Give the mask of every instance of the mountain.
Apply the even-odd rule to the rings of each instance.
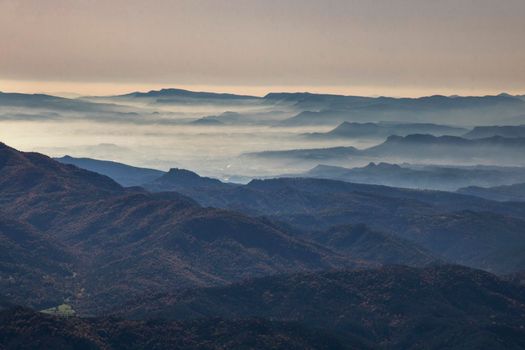
[[[0,311],[0,343],[7,348],[25,348],[106,349],[150,348],[161,349],[222,349],[226,348],[273,349],[441,349],[445,348],[464,349],[519,349],[525,346],[523,324],[525,320],[525,287],[500,279],[488,273],[463,267],[446,265],[421,269],[399,266],[389,266],[378,269],[322,272],[274,276],[243,281],[227,286],[178,290],[168,293],[144,295],[114,309],[112,317],[96,318],[58,317],[18,307],[7,307]]]
[[[514,137],[525,138],[525,125],[517,125],[515,126],[480,126],[474,128],[462,137],[472,139],[481,138],[485,138],[497,136],[505,137],[509,138]]]
[[[205,117],[198,119],[191,122],[189,123],[193,125],[214,126],[219,126],[224,125],[224,123],[218,119],[213,117]]]
[[[319,165],[303,173],[285,176],[290,177],[309,177],[339,180],[358,183],[375,184],[398,187],[454,191],[464,186],[490,186],[511,184],[525,180],[525,168],[517,167],[477,166],[453,166],[396,164],[372,162],[363,167],[347,168],[325,165]]]
[[[243,154],[248,157],[279,159],[290,159],[314,161],[336,159],[344,160],[353,157],[382,158],[409,160],[441,161],[445,160],[459,162],[482,162],[488,159],[495,159],[499,161],[520,165],[525,164],[522,160],[521,154],[525,151],[525,138],[507,138],[499,136],[479,139],[467,139],[455,136],[437,136],[418,134],[413,134],[405,136],[389,136],[386,141],[378,145],[364,149],[357,149],[353,147],[339,147],[308,149],[299,149],[275,151],[266,151]]]
[[[432,263],[436,263],[437,259],[424,249],[417,245],[393,235],[370,229],[367,225],[359,224],[357,225],[345,225],[333,227],[325,231],[314,232],[310,234],[309,239],[331,248],[336,251],[349,256],[355,259],[361,259],[365,261],[375,261],[385,265],[398,264],[412,266],[424,266]]]
[[[362,225],[354,227],[340,227],[329,232],[318,233],[319,237],[301,234],[296,237],[316,242],[329,247],[352,259],[382,263],[398,263],[410,265],[421,266],[435,260],[431,255],[420,248],[393,236],[371,230]],[[238,187],[238,185],[227,184],[211,178],[201,177],[195,173],[184,169],[171,169],[170,171],[152,183],[144,185],[148,189],[155,191],[175,191],[198,200],[208,198],[214,194],[219,197],[221,193]],[[332,243],[342,239],[346,241],[345,249],[341,250],[339,245]],[[288,227],[283,231],[289,231]]]
[[[131,166],[124,164],[111,161],[93,159],[89,158],[77,158],[65,155],[64,157],[54,159],[63,164],[71,164],[77,167],[101,174],[109,177],[121,185],[126,187],[133,186],[138,186],[152,181],[162,176],[165,172],[158,170]]]
[[[236,125],[257,124],[262,123],[274,114],[278,115],[282,112],[279,111],[261,112],[243,113],[243,114],[236,112],[230,111],[226,111],[218,115],[212,115],[203,117],[192,122],[192,124],[207,125]]]
[[[422,214],[426,213],[464,210],[481,211],[489,211],[518,218],[525,218],[525,205],[501,203],[470,196],[448,192],[437,191],[405,189],[376,185],[350,183],[332,180],[307,178],[275,178],[277,179],[253,180],[245,186],[238,186],[220,193],[220,198],[215,198],[216,193],[210,193],[207,199],[203,198],[202,205],[209,205],[219,207],[221,203],[228,203],[228,207],[235,208],[257,215],[284,215],[306,214],[311,217],[320,217],[333,209],[342,210],[353,207],[358,208],[369,207],[379,211],[369,211],[359,209],[354,215],[360,214],[362,219],[377,217],[377,222],[394,220],[402,216],[387,214],[393,207],[400,205],[408,210]],[[387,215],[380,215],[382,212]]]
[[[290,106],[285,106],[282,108],[276,108],[265,106],[265,109],[243,110],[242,113],[232,111],[228,111],[215,115],[209,115],[190,122],[194,125],[219,125],[252,126],[258,125],[273,126],[279,123],[280,120],[287,117],[290,113],[288,110]]]
[[[321,332],[308,329],[296,324],[258,320],[231,320],[211,319],[182,322],[157,320],[153,321],[134,321],[111,318],[82,319],[78,318],[60,318],[21,308],[13,308],[0,312],[0,342],[5,349],[61,349],[65,350],[92,349],[179,349],[190,350],[205,349],[209,350],[230,349],[255,349],[306,350],[323,349],[330,350],[349,349],[336,339]]]
[[[174,191],[198,200],[202,196],[207,196],[213,193],[220,192],[238,186],[238,185],[230,183],[224,183],[217,179],[206,177],[202,177],[191,171],[184,169],[172,168],[165,174],[151,182],[143,184],[144,188],[153,192]]]
[[[29,224],[8,218],[0,217],[0,287],[3,297],[17,299],[40,308],[46,308],[61,303],[73,290],[72,282],[73,272],[72,265],[74,258],[70,251],[59,242],[37,230]]]
[[[154,291],[193,286],[222,284],[245,278],[278,273],[363,265],[330,250],[294,237],[264,220],[252,218],[230,211],[201,207],[192,200],[177,193],[165,193],[151,194],[135,188],[125,189],[107,177],[58,162],[41,154],[20,152],[2,144],[0,150],[0,209],[6,216],[31,225],[45,237],[50,237],[72,253],[68,269],[74,277],[72,287],[66,286],[62,292],[79,313],[96,313],[98,309],[117,303],[132,296]],[[38,296],[41,279],[35,279],[29,286],[19,285],[19,293],[13,294],[14,302],[22,304],[32,300],[56,298],[56,294]],[[33,246],[24,246],[15,263],[22,267],[26,258],[30,257]],[[49,253],[41,258],[55,259],[56,253],[48,249]],[[65,277],[56,283],[66,284]],[[23,298],[24,294],[30,294],[30,299]]]
[[[206,197],[208,193],[226,190],[238,186],[232,183],[224,183],[217,179],[206,177],[202,177],[194,172],[185,169],[173,168],[166,172],[154,169],[136,167],[121,163],[87,158],[76,158],[68,156],[53,159],[61,163],[73,165],[79,168],[83,169],[109,177],[123,186],[142,186],[151,191],[156,192],[164,192],[166,191],[177,192],[192,198],[199,198],[201,194]]]
[[[141,98],[171,98],[176,97],[204,99],[258,99],[254,96],[240,95],[225,93],[201,92],[196,92],[182,89],[170,88],[167,88],[159,90],[152,90],[148,92],[135,92],[123,95],[115,96],[126,98],[126,97]]]
[[[351,114],[352,112],[345,110],[338,110],[328,109],[330,110],[312,111],[301,111],[296,115],[290,118],[283,120],[279,125],[283,126],[298,127],[302,126],[319,125],[335,125],[347,121],[353,121],[357,118]]]
[[[516,184],[501,186],[490,187],[488,188],[476,186],[471,186],[459,189],[458,192],[461,193],[480,197],[492,200],[503,201],[525,201],[525,183],[518,183]]]
[[[201,192],[195,198],[201,205],[230,209],[254,216],[263,216],[292,225],[304,231],[325,230],[333,226],[364,223],[372,229],[391,234],[417,244],[443,260],[501,273],[510,273],[524,266],[523,255],[518,251],[525,248],[525,239],[522,228],[525,223],[525,205],[501,203],[449,192],[409,190],[382,186],[350,183],[331,180],[307,178],[281,178],[264,180],[253,180],[249,184],[215,191]]]
[[[368,99],[352,97],[314,98],[310,95],[302,95],[295,99],[296,106],[303,107],[302,111],[295,116],[283,121],[283,125],[293,126],[316,125],[335,125],[345,122],[365,122],[388,121],[403,122],[407,120],[414,122],[420,122],[455,123],[459,120],[467,120],[475,125],[483,125],[499,121],[493,116],[498,115],[499,120],[511,120],[517,115],[523,114],[525,107],[525,101],[519,98],[507,95],[487,96],[450,97],[437,95],[417,98],[401,98],[381,97]],[[308,97],[306,104],[300,99]],[[294,97],[290,95],[288,99]]]
[[[127,94],[107,97],[97,97],[94,99],[98,99],[114,101],[131,101],[144,102],[150,104],[181,104],[185,105],[206,104],[220,105],[237,104],[257,104],[261,99],[255,96],[240,95],[225,93],[201,92],[196,92],[182,89],[170,88],[165,89],[157,90],[153,90],[146,92],[135,92]]]
[[[131,112],[131,109],[120,105],[108,103],[100,103],[79,99],[74,99],[42,94],[34,94],[12,93],[0,92],[0,108],[4,109],[17,108],[27,110],[38,110],[39,112],[53,110],[60,112],[68,111],[69,112],[93,112],[102,113],[119,112],[123,113],[127,112]]]
[[[60,163],[50,158],[37,153],[29,152],[19,152],[0,142],[0,190],[4,197],[3,203],[6,199],[6,194],[18,199],[27,198],[29,193],[34,196],[43,195],[51,196],[61,193],[65,193],[69,195],[86,194],[88,198],[98,197],[104,194],[121,193],[125,190],[108,177],[72,166]],[[7,203],[12,206],[17,203]]]
[[[65,98],[42,94],[4,93],[6,92],[0,92],[0,105],[2,108],[13,107],[20,107],[30,109],[52,109],[61,110],[80,111],[93,110],[105,105],[97,104],[79,100]]]
[[[385,122],[373,123],[366,123],[344,122],[332,130],[325,133],[317,133],[303,134],[305,137],[317,139],[360,138],[377,138],[384,139],[391,135],[406,136],[410,134],[429,134],[437,136],[448,135],[460,135],[465,133],[466,129],[456,127],[441,125],[426,123],[389,123]]]
[[[296,92],[286,93],[272,92],[264,96],[264,100],[274,103],[286,102],[294,104],[299,108],[319,107],[336,106],[336,105],[345,106],[371,102],[375,98],[355,96],[350,96],[331,94],[320,94],[304,92]]]
[[[502,273],[510,273],[525,269],[522,254],[525,244],[523,233],[525,205],[501,203],[453,193],[411,190],[317,179],[291,179],[255,180],[246,185],[229,185],[179,169],[166,173],[158,183],[192,191],[200,205],[222,209],[204,208],[191,199],[159,185],[157,193],[150,193],[138,188],[123,188],[108,177],[61,163],[40,154],[20,152],[2,144],[0,148],[0,211],[13,225],[31,233],[33,245],[20,245],[6,230],[6,251],[12,251],[16,266],[23,267],[37,250],[43,253],[26,268],[34,270],[35,277],[48,263],[49,269],[42,272],[55,280],[49,289],[40,289],[40,279],[27,279],[27,284],[13,285],[9,296],[13,302],[37,306],[63,297],[79,314],[96,314],[108,307],[142,294],[199,286],[222,285],[247,278],[302,271],[377,266],[380,262],[397,261],[409,264],[424,264],[427,256]],[[330,232],[331,226],[366,224],[371,230],[340,229]],[[316,236],[316,231],[328,231],[327,235]],[[10,276],[6,266],[3,276]],[[256,218],[247,215],[267,217]]]
[[[339,147],[304,149],[278,150],[276,151],[265,151],[245,153],[240,156],[256,158],[279,159],[315,160],[338,159],[345,159],[354,156],[359,156],[363,155],[363,151],[351,146],[341,146]]]
[[[99,100],[95,99],[65,98],[42,94],[4,93],[0,91],[0,120],[23,121],[47,121],[52,120],[69,121],[84,120],[95,121],[105,123],[109,122],[122,123],[155,123],[165,122],[165,119],[153,118],[143,118],[152,112],[137,106],[127,106],[116,103],[117,101],[103,99]]]
[[[120,316],[136,318],[157,318],[181,320],[201,319],[207,317],[220,317],[226,319],[238,319],[242,317],[255,317],[283,321],[295,321],[312,328],[330,331],[345,343],[356,344],[354,348],[409,349],[477,349],[481,348],[500,349],[519,349],[525,346],[525,333],[523,326],[525,319],[525,288],[506,282],[488,273],[457,266],[440,266],[421,269],[393,266],[375,270],[326,272],[267,277],[262,279],[251,280],[225,287],[197,289],[171,294],[148,296],[132,302],[119,312]]]
[[[430,135],[423,135],[415,134],[404,137],[396,136],[390,136],[383,144],[366,149],[364,153],[370,156],[380,156],[384,157],[393,156],[401,156],[415,158],[438,158],[442,159],[444,155],[453,159],[469,159],[476,158],[483,159],[492,158],[500,160],[515,160],[517,155],[525,151],[525,138],[506,138],[498,136],[487,138],[468,140],[460,137],[450,136],[445,136],[437,137]]]

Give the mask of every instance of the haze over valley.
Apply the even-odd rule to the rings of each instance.
[[[475,97],[439,97],[403,99],[367,98],[302,93],[294,94],[269,94],[261,98],[231,94],[199,93],[176,89],[164,90],[104,97],[87,97],[68,99],[51,96],[2,93],[0,112],[2,140],[21,149],[39,151],[54,156],[66,155],[116,161],[165,171],[172,167],[188,168],[203,174],[227,179],[234,175],[249,178],[304,171],[321,163],[348,167],[363,166],[371,162],[438,163],[448,165],[493,165],[516,166],[525,165],[513,153],[522,151],[520,144],[525,112],[525,100],[507,95]],[[353,148],[364,150],[383,143],[391,136],[412,137],[416,134],[441,137],[449,135],[451,144],[467,137],[478,153],[467,151],[465,155],[451,153],[443,138],[442,150],[412,154],[408,150],[387,146],[388,152],[348,152],[342,156],[331,155],[329,149]],[[275,150],[304,150],[317,149],[312,156],[291,156],[289,160],[269,162],[244,155]],[[423,108],[425,117],[423,121],[410,122],[409,113],[416,113]],[[318,113],[303,123],[296,122],[290,127],[289,122],[313,111]],[[334,120],[322,111],[337,105],[339,116]],[[434,139],[427,137],[420,140],[434,150]],[[384,105],[378,112],[366,111],[356,117],[356,112]],[[477,146],[476,142],[486,144],[490,157]],[[503,121],[509,121],[504,128],[490,127]],[[504,139],[492,144],[490,138],[496,136]],[[451,118],[460,119],[461,123],[451,124]],[[480,111],[486,114],[492,108],[494,114],[480,116]],[[359,122],[362,115],[366,115],[366,123]],[[476,137],[477,130],[484,130],[482,135]]]
[[[429,1],[415,0],[341,1],[218,1],[154,0],[150,2],[114,0],[85,2],[0,0],[0,301],[0,350],[9,349],[348,350],[525,349],[525,62],[523,1]]]

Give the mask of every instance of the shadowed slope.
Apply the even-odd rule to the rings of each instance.
[[[225,287],[193,290],[170,295],[162,295],[144,299],[130,304],[120,313],[133,317],[159,317],[182,320],[206,317],[220,317],[230,319],[251,316],[269,318],[275,320],[297,321],[312,327],[330,329],[344,339],[352,340],[359,339],[375,348],[396,349],[441,349],[446,348],[469,349],[487,348],[498,349],[518,349],[525,346],[525,334],[522,326],[525,319],[525,288],[505,282],[488,273],[457,266],[442,266],[423,269],[403,267],[386,267],[381,269],[350,272],[346,271],[271,277],[249,281]]]
[[[522,202],[525,201],[525,183],[518,183],[510,185],[499,186],[484,188],[486,187],[472,186],[458,189],[458,192],[463,194],[472,195],[487,199],[501,201],[518,201]]]
[[[225,210],[200,208],[193,200],[175,193],[150,194],[136,189],[124,189],[107,177],[59,163],[41,154],[19,152],[4,145],[0,150],[0,186],[1,208],[6,215],[31,223],[34,227],[71,250],[74,256],[72,264],[75,274],[75,289],[83,291],[73,295],[73,291],[68,289],[72,302],[80,311],[118,302],[134,294],[199,285],[217,285],[245,278],[285,272],[312,270],[355,265],[352,261],[327,249],[297,239],[263,221]]]
[[[131,321],[112,318],[89,319],[67,318],[58,318],[22,308],[16,308],[0,312],[0,342],[7,349],[60,349],[64,350],[93,349],[175,349],[194,350],[247,349],[260,350],[267,349],[290,350],[330,350],[349,349],[337,340],[323,333],[304,328],[299,325],[259,320],[248,320],[228,321],[216,319],[181,322],[165,321]]]
[[[71,164],[83,169],[84,169],[110,177],[122,186],[139,186],[154,180],[164,174],[164,172],[159,170],[145,168],[135,167],[124,164],[111,161],[100,160],[88,158],[76,158],[68,156],[54,159],[65,164]]]

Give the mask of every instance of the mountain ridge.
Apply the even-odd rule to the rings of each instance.
[[[222,284],[244,278],[286,272],[348,266],[360,266],[366,263],[356,261],[325,248],[299,239],[262,220],[223,209],[203,208],[191,199],[176,193],[151,193],[135,188],[125,189],[108,177],[60,163],[44,155],[20,152],[2,144],[0,148],[0,211],[7,217],[14,217],[33,226],[39,232],[58,241],[69,249],[73,258],[69,268],[76,276],[62,291],[81,314],[96,313],[99,307],[148,291],[189,286]],[[36,304],[38,295],[31,295],[25,300],[30,306]],[[28,252],[24,250],[14,257],[23,261]],[[22,291],[31,293],[31,289],[38,290],[30,287]]]
[[[175,294],[148,296],[125,305],[117,314],[139,319],[160,317],[166,319],[188,320],[205,317],[222,317],[228,319],[236,319],[241,315],[300,322],[308,326],[328,329],[348,341],[359,339],[372,348],[401,349],[479,348],[489,344],[493,348],[518,348],[525,345],[521,325],[525,316],[525,288],[503,281],[488,273],[463,267],[446,265],[419,269],[400,266],[387,266],[379,269],[352,271],[342,271],[276,276],[242,282],[229,286],[185,291]],[[464,337],[459,334],[476,334],[476,337]]]
[[[500,136],[493,136],[488,138],[474,139],[468,139],[457,136],[435,136],[427,134],[411,134],[406,136],[390,135],[384,142],[374,146],[362,149],[358,149],[352,146],[342,146],[326,148],[298,149],[254,152],[242,154],[246,157],[296,159],[308,159],[317,161],[325,159],[346,159],[350,157],[393,157],[410,160],[415,159],[431,159],[442,160],[444,153],[452,160],[468,160],[485,159],[489,156],[499,160],[516,163],[518,155],[525,151],[525,138],[508,138]]]
[[[461,188],[456,192],[465,194],[472,195],[487,199],[501,201],[518,201],[522,202],[525,201],[525,183],[514,183],[516,184],[498,186],[488,187],[472,186]]]
[[[121,98],[147,98],[180,97],[200,98],[213,99],[259,99],[259,97],[246,95],[240,95],[228,93],[205,92],[201,91],[192,91],[183,89],[173,88],[165,88],[158,90],[151,90],[147,92],[134,92],[122,95],[117,95],[112,97]]]
[[[78,167],[104,175],[111,178],[121,185],[126,187],[131,186],[139,186],[143,184],[154,180],[164,174],[166,173],[160,170],[154,169],[131,166],[123,163],[107,160],[103,160],[83,157],[79,158],[73,157],[67,155],[57,158],[53,158],[61,163],[74,165]]]
[[[406,136],[410,134],[421,133],[431,134],[435,136],[450,135],[460,135],[468,130],[467,129],[443,125],[428,123],[395,123],[381,122],[375,123],[371,122],[363,123],[351,122],[345,121],[330,131],[325,133],[311,133],[302,135],[308,138],[320,139],[343,138],[385,138],[391,135]]]

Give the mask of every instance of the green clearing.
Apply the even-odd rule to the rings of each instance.
[[[61,304],[61,305],[54,307],[42,310],[40,311],[43,313],[49,314],[62,317],[70,317],[75,315],[75,311],[74,310],[70,305],[66,304]]]

